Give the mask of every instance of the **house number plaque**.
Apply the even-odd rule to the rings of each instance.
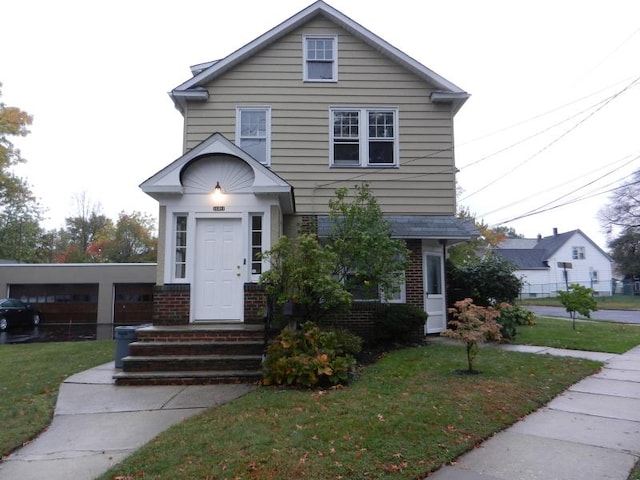
[[[225,206],[213,206],[213,211],[216,212],[221,212],[225,211]]]

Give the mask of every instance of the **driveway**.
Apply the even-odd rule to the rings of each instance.
[[[596,320],[617,322],[621,323],[640,324],[640,311],[610,310],[598,310],[591,313],[591,319]],[[570,318],[569,314],[563,307],[541,306],[528,306],[527,308],[539,316],[544,316],[564,318]],[[579,315],[578,314],[577,318],[585,318]]]

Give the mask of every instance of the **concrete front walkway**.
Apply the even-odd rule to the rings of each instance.
[[[53,420],[49,428],[29,444],[13,453],[0,464],[0,480],[91,480],[100,475],[171,426],[201,412],[207,408],[227,402],[251,391],[255,387],[245,384],[230,385],[125,387],[115,385],[112,377],[115,371],[114,362],[106,364],[70,377],[61,385]]]
[[[600,372],[577,383],[545,406],[504,431],[497,434],[457,460],[454,465],[444,467],[428,478],[435,480],[605,480],[626,480],[640,455],[640,346],[622,355],[610,355],[605,366]],[[601,359],[603,354],[528,347],[510,346],[509,349],[535,353]]]

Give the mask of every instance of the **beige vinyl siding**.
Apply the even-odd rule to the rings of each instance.
[[[452,148],[452,115],[449,106],[431,104],[430,99],[431,87],[421,79],[325,19],[317,18],[214,80],[209,86],[210,100],[205,103],[190,103],[186,115],[186,148],[192,148],[213,133],[219,132],[234,142],[235,134],[236,106],[267,105],[271,107],[271,169],[295,187],[297,213],[325,213],[335,189],[368,180],[385,213],[455,214],[455,172]],[[400,167],[330,168],[330,107],[397,107],[400,159]],[[302,35],[338,35],[338,83],[304,82],[302,78]]]

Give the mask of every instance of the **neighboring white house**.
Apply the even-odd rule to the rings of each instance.
[[[519,268],[514,274],[523,279],[524,283],[521,294],[523,298],[547,297],[557,295],[557,290],[566,290],[568,284],[579,284],[593,289],[596,295],[603,296],[613,295],[612,259],[594,242],[579,229],[559,234],[555,227],[552,235],[544,238],[539,235],[537,239],[506,239],[493,252],[508,260]]]

